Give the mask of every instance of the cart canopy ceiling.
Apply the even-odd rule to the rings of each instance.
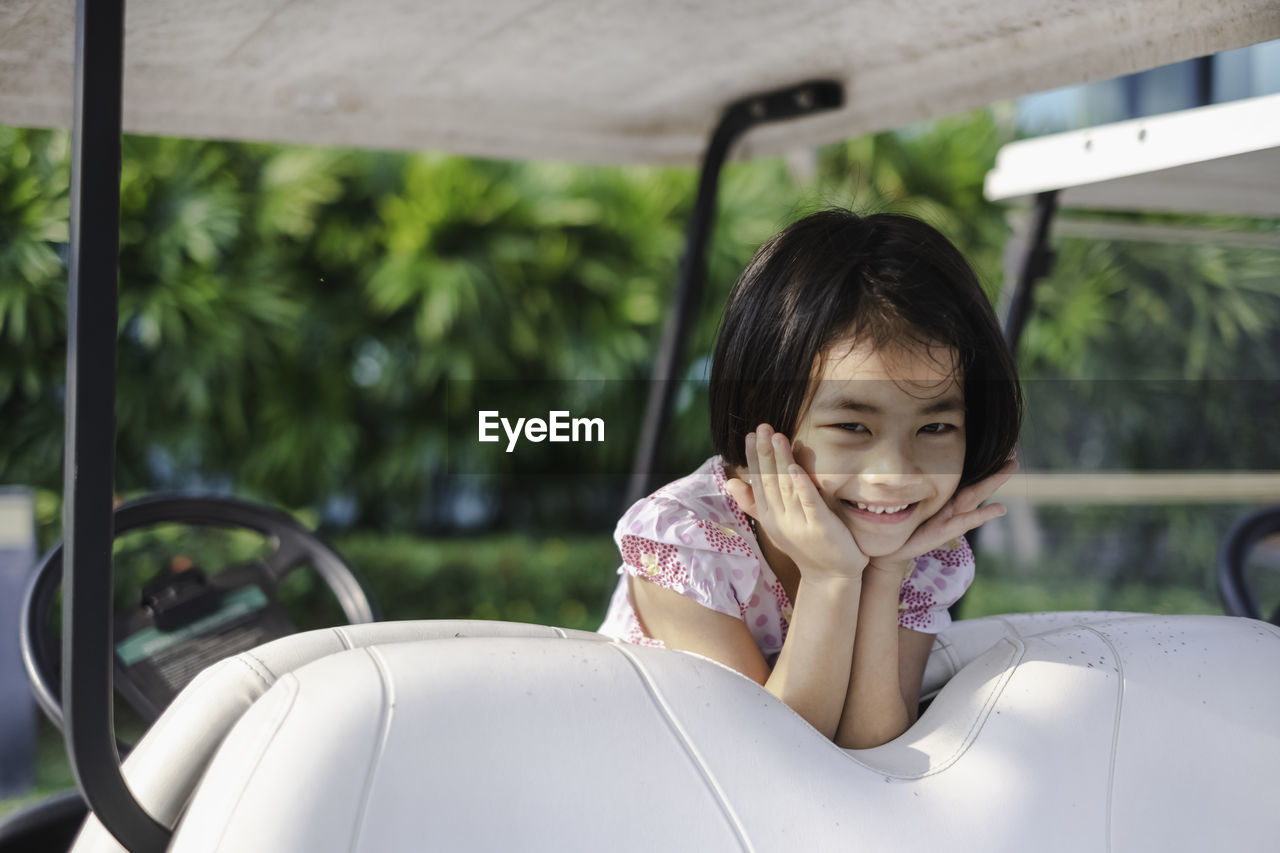
[[[739,153],[750,156],[829,142],[982,106],[1018,94],[1102,79],[1280,37],[1280,5],[1271,0],[723,0],[434,0],[129,0],[127,11],[124,123],[126,131],[147,134],[413,149],[429,147],[488,157],[696,163],[724,105],[739,97],[820,77],[843,82],[848,104],[836,113],[754,132]],[[0,4],[0,123],[25,126],[70,126],[72,112],[73,0],[6,0]]]

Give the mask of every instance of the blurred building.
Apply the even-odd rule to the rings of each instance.
[[[1219,54],[1181,62],[1122,77],[1047,91],[1016,99],[1016,126],[1021,134],[1036,136],[1280,92],[1280,41],[1271,41]]]

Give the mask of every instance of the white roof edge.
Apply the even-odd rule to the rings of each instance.
[[[1280,94],[1272,94],[1013,142],[1002,147],[985,182],[985,196],[991,200],[1003,200],[1048,191],[1088,185],[1267,149],[1280,147]]]

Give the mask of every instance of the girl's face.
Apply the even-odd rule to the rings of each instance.
[[[796,459],[812,476],[829,507],[843,520],[861,551],[869,557],[884,556],[899,550],[916,528],[940,510],[955,492],[961,479],[966,445],[963,391],[957,377],[955,352],[942,346],[875,349],[850,338],[836,343],[826,353],[826,365],[806,401],[807,406],[791,439]]]

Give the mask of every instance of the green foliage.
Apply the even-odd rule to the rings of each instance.
[[[1087,585],[1096,600],[1094,608],[1170,611],[1159,608],[1162,595],[1152,592],[1163,588],[1195,590],[1203,602],[1214,602],[1211,611],[1220,612],[1215,573],[1223,537],[1233,524],[1251,510],[1250,506],[1229,504],[1131,505],[1090,505],[1056,506],[1052,504],[1036,507],[1035,522],[1040,541],[1039,551],[1033,562],[1021,562],[989,544],[990,540],[979,533],[979,578],[995,577],[1021,584],[1042,584],[1049,591],[1069,577]],[[1015,609],[1074,609],[1076,605],[1041,608],[1032,601]]]
[[[675,279],[696,178],[690,170],[485,161],[435,154],[406,154],[128,137],[122,173],[117,453],[117,486],[123,493],[186,488],[229,490],[367,529],[448,532],[458,526],[457,504],[466,498],[489,529],[558,532],[607,529],[617,512],[644,395],[623,381],[648,378]],[[1277,376],[1280,282],[1274,253],[1216,247],[1063,240],[1054,274],[1041,285],[1020,360],[1037,393],[1022,456],[1038,467],[1254,467],[1271,464],[1265,431],[1275,418],[1258,397]],[[957,242],[995,299],[1001,286],[1005,212],[983,198],[982,181],[1007,133],[985,110],[825,147],[807,167],[777,157],[725,169],[704,297],[687,355],[687,377],[665,451],[670,471],[687,471],[708,454],[705,370],[726,294],[757,245],[795,217],[830,204],[921,215]],[[60,490],[68,151],[66,134],[0,127],[0,449],[0,480]],[[615,442],[568,458],[548,445],[530,446],[513,461],[467,450],[449,431],[451,413],[472,411],[488,381],[507,381],[513,404],[545,405],[542,380],[562,380],[561,393],[614,427]],[[1101,510],[1067,518],[1043,511],[1041,519],[1106,535],[1114,519]],[[1199,544],[1220,537],[1227,518],[1203,513],[1180,521]],[[1175,393],[1128,384],[1142,364],[1141,379],[1182,382]],[[1074,380],[1063,393],[1039,393],[1040,379]]]
[[[1064,578],[1046,573],[1034,577],[1010,578],[989,574],[980,574],[962,600],[962,618],[1023,612],[1116,610],[1130,612],[1181,614],[1221,614],[1221,605],[1200,587],[1166,583],[1152,584],[1134,583],[1113,587],[1097,579]]]
[[[1037,289],[1035,319],[1028,327],[1022,347],[1022,362],[1032,374],[1094,380],[1124,378],[1191,380],[1280,379],[1280,337],[1280,258],[1274,251],[1191,244],[1150,244],[1071,239],[1063,242],[1053,274]]]
[[[514,164],[429,154],[413,155],[127,137],[122,168],[117,479],[121,491],[213,485],[293,506],[316,505],[337,494],[359,507],[358,524],[443,529],[450,447],[441,414],[449,404],[465,409],[472,380],[641,380],[647,378],[674,281],[696,175],[688,170],[580,167],[559,163]],[[698,390],[726,292],[757,245],[800,212],[834,201],[880,205],[910,199],[961,240],[980,234],[981,172],[995,151],[991,121],[979,113],[909,139],[877,136],[869,153],[857,142],[823,151],[819,178],[796,179],[781,158],[729,166],[724,177],[707,290],[688,358],[694,386],[682,395],[668,454],[673,471],[691,467],[708,453],[705,406]],[[6,129],[0,137],[0,226],[16,235],[0,258],[0,365],[0,480],[57,489],[60,475],[64,264],[68,168],[66,134]],[[644,390],[606,382],[582,404],[633,433]],[[939,147],[963,159],[982,149],[958,186],[910,152]],[[598,526],[615,509],[590,490],[588,499],[549,502]],[[632,451],[623,439],[593,469],[623,472]],[[502,508],[496,518],[564,524],[559,520]],[[514,475],[546,470],[548,458],[538,451]],[[491,481],[502,505],[521,484]],[[453,459],[457,467],[483,473],[485,463]]]
[[[65,270],[58,249],[67,241],[69,154],[66,135],[34,132],[0,127],[0,244],[0,459],[17,461],[17,470],[2,478],[4,482],[45,483],[62,468],[60,381],[49,381],[64,371],[65,309]],[[0,461],[0,472],[12,467]]]
[[[388,619],[493,619],[554,625],[594,631],[599,625],[616,581],[620,558],[612,541],[602,536],[553,537],[540,539],[516,534],[432,541],[401,535],[352,534],[335,538],[335,546],[363,573]]]
[[[416,524],[432,517],[424,508],[445,468],[442,411],[446,381],[579,376],[642,378],[679,249],[690,176],[683,172],[583,170],[556,164],[517,165],[430,155],[415,156],[129,137],[122,171],[117,481],[121,490],[223,483],[276,502],[302,506],[340,492],[355,499],[365,523]],[[6,129],[1,137],[0,226],[16,235],[0,258],[0,416],[0,480],[56,488],[60,477],[61,407],[67,175],[65,135]]]
[[[852,183],[849,203],[857,209],[896,211],[924,219],[952,240],[974,267],[994,301],[1001,279],[1001,254],[1008,231],[1003,218],[1003,206],[986,200],[983,189],[986,173],[992,168],[999,146],[1007,141],[990,112],[981,111],[929,122],[828,147],[823,153],[823,179]]]

